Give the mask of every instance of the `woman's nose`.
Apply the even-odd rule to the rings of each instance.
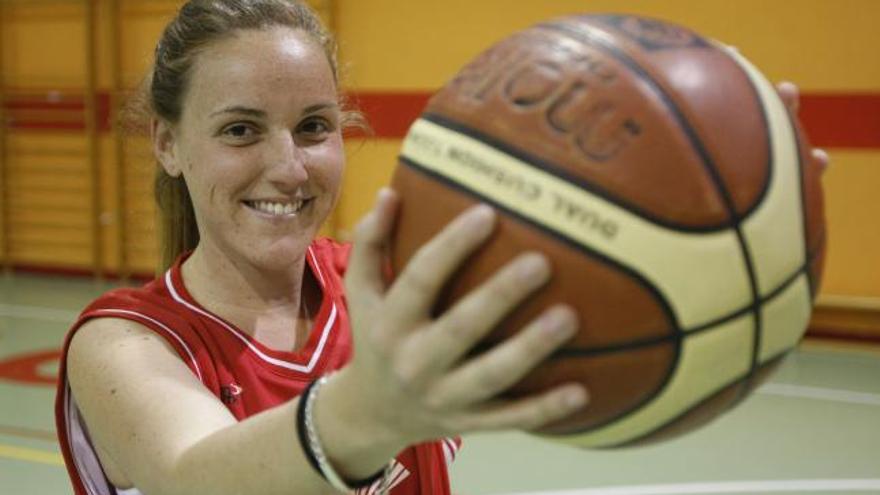
[[[291,132],[280,133],[271,140],[270,149],[266,158],[267,175],[270,181],[279,185],[297,187],[308,179],[309,175],[307,170],[308,160],[308,153],[296,141]]]

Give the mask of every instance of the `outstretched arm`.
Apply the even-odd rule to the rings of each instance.
[[[536,396],[504,402],[495,398],[573,335],[577,326],[573,311],[563,307],[551,308],[511,339],[478,356],[466,358],[469,349],[490,331],[509,311],[545,283],[550,275],[547,260],[535,253],[523,254],[439,317],[429,314],[441,287],[467,256],[487,239],[495,224],[494,212],[479,206],[458,217],[418,252],[393,284],[387,287],[382,277],[383,253],[396,216],[397,198],[390,190],[384,190],[372,212],[360,224],[345,283],[355,338],[354,359],[323,386],[314,402],[314,422],[331,465],[346,479],[362,479],[377,471],[402,449],[418,442],[477,430],[532,429],[566,416],[586,404],[586,391],[579,385],[565,385]],[[74,337],[68,352],[67,373],[73,392],[111,480],[121,488],[135,486],[149,495],[275,493],[334,493],[329,485],[314,471],[302,452],[296,430],[297,399],[237,423],[220,401],[204,388],[164,340],[139,324],[123,320],[97,319],[85,324]]]

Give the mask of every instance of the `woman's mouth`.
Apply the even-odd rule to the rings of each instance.
[[[311,203],[311,199],[301,199],[299,200],[278,202],[280,201],[270,201],[258,200],[252,201],[248,200],[242,201],[248,208],[265,215],[269,215],[275,217],[294,216],[300,213],[304,207]]]

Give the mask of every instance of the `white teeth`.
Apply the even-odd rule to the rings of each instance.
[[[302,200],[291,203],[283,203],[263,201],[250,202],[249,204],[254,208],[265,213],[276,215],[289,215],[297,212],[301,209],[303,202]]]

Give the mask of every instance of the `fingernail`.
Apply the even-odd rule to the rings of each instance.
[[[552,309],[547,315],[544,325],[545,332],[558,337],[562,341],[568,340],[576,331],[576,324],[571,310],[561,307]]]
[[[494,217],[494,212],[492,208],[484,204],[479,205],[471,208],[467,215],[466,220],[469,227],[478,230],[484,228],[491,222]]]
[[[536,283],[541,283],[546,280],[549,275],[549,265],[545,257],[536,253],[531,253],[523,256],[520,261],[517,270],[518,277],[522,282],[531,284]]]
[[[587,404],[588,399],[588,395],[586,391],[583,387],[579,386],[578,387],[574,387],[566,392],[564,399],[566,405],[572,408],[578,408],[582,407]]]
[[[390,189],[386,187],[381,187],[376,196],[376,203],[379,204],[386,202],[392,193]]]

